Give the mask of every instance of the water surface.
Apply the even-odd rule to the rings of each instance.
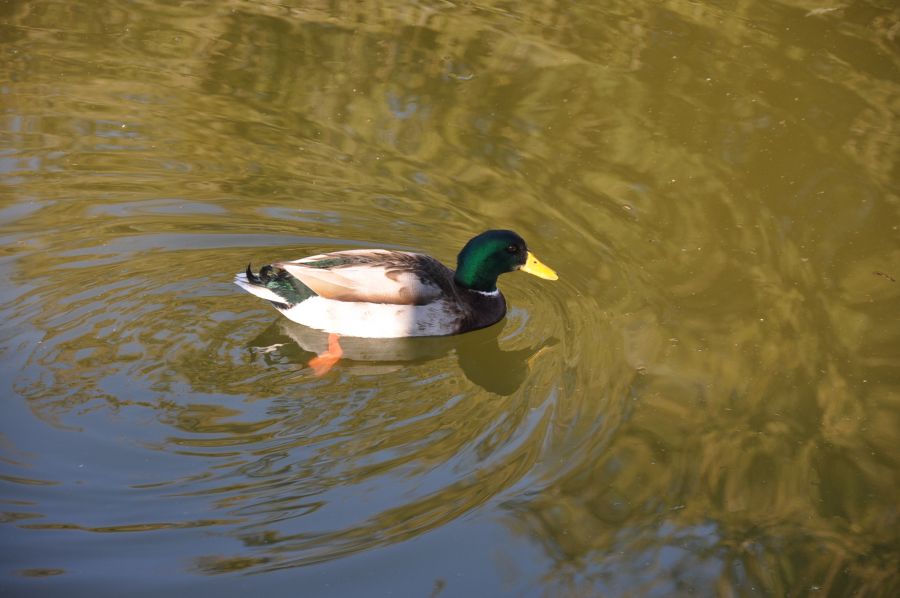
[[[597,8],[576,3],[290,3],[36,2],[0,4],[0,398],[1,591],[11,595],[147,595],[213,590],[223,595],[492,595],[896,595],[900,590],[900,139],[900,12],[891,2],[607,2]],[[381,247],[428,252],[450,264],[468,237],[488,228],[514,228],[561,277],[555,284],[516,273],[500,280],[512,310],[499,325],[463,337],[404,343],[355,343],[353,356],[319,379],[305,365],[323,342],[229,282],[244,266],[338,249]]]

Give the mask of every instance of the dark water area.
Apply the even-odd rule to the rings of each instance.
[[[485,3],[57,2],[0,2],[0,586],[2,596],[244,595],[377,596],[897,596],[900,592],[900,13],[894,2],[815,3],[803,0],[728,2]],[[515,273],[500,279],[511,310],[501,324],[459,337],[384,341],[347,340],[347,357],[321,378],[306,363],[326,345],[324,335],[289,321],[230,282],[243,267],[333,250],[376,247],[426,252],[450,265],[467,239],[488,228],[514,228],[561,278],[554,283]]]

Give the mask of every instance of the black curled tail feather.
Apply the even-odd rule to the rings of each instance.
[[[262,282],[260,278],[253,273],[252,268],[252,263],[248,263],[248,265],[245,274],[248,281],[252,284],[258,285],[265,286]]]

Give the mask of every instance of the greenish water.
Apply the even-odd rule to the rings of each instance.
[[[725,2],[487,3],[57,2],[0,2],[0,509],[0,594],[14,596],[153,596],[205,591],[221,595],[600,596],[894,596],[900,593],[900,64],[900,9],[886,1],[821,4],[803,0]],[[348,358],[320,379],[306,365],[323,340],[231,284],[243,267],[335,249],[384,247],[427,252],[451,264],[463,243],[477,231],[514,228],[561,278],[557,283],[514,274],[500,280],[512,310],[502,324],[470,335],[408,343],[348,343]]]

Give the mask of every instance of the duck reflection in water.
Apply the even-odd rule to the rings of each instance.
[[[500,324],[463,335],[440,337],[414,337],[381,339],[342,337],[340,341],[343,354],[337,369],[363,375],[374,375],[390,373],[414,363],[424,363],[455,351],[460,369],[470,381],[489,392],[500,395],[509,395],[516,391],[524,381],[532,364],[550,347],[558,342],[552,337],[530,347],[514,350],[501,350],[498,340],[505,326]],[[264,359],[271,363],[275,362],[275,356],[305,366],[310,359],[309,353],[321,354],[329,348],[329,334],[285,319],[278,319],[250,343],[248,348],[262,354]]]

